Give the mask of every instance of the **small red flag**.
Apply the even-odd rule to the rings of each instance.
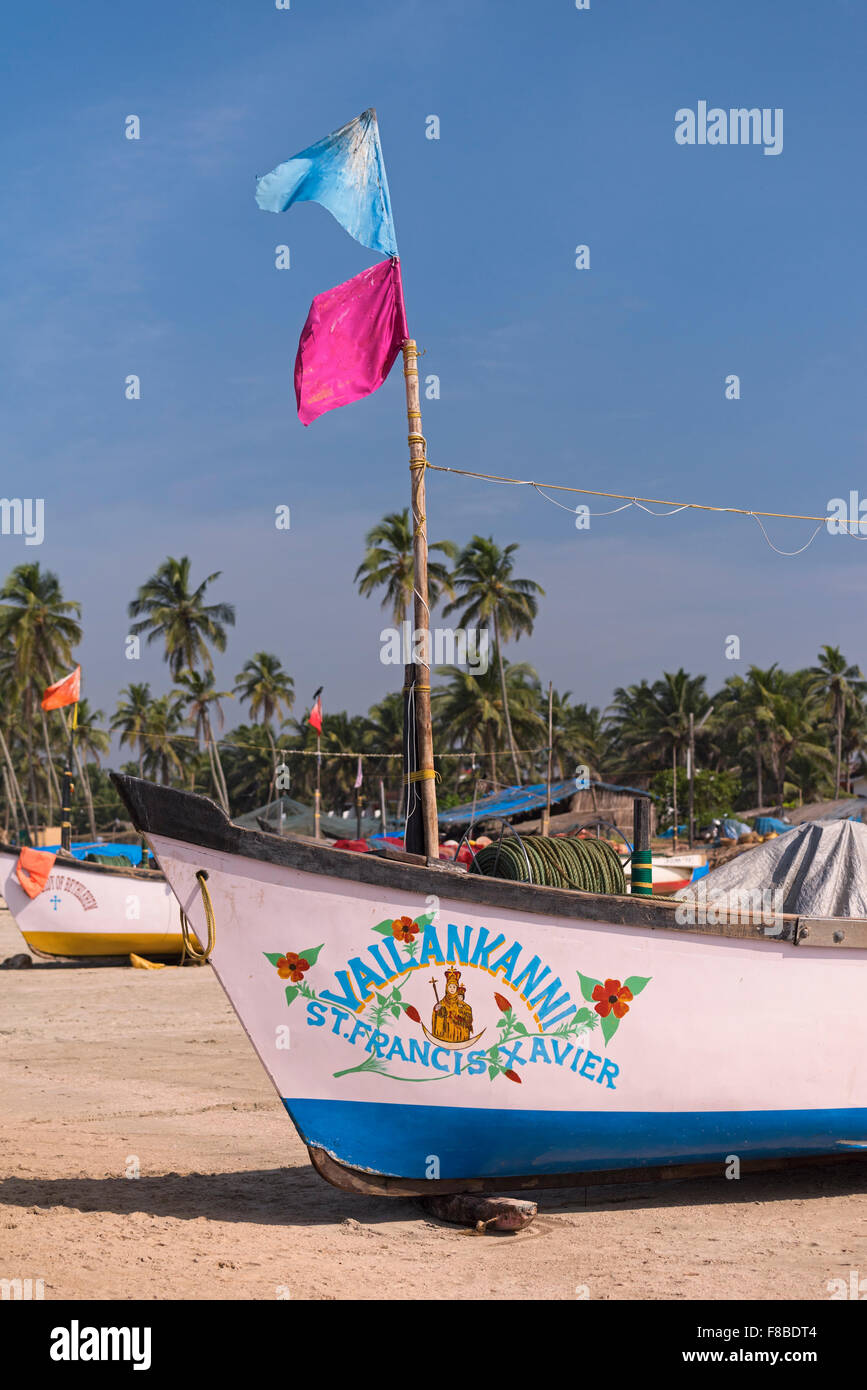
[[[321,697],[317,697],[314,704],[308,719],[308,723],[316,730],[317,734],[321,735],[322,725],[322,718]]]
[[[45,689],[41,703],[41,707],[45,710],[57,709],[79,702],[80,696],[81,668],[79,664],[72,673]]]

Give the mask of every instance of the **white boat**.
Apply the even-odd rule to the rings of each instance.
[[[110,957],[135,953],[147,956],[179,956],[182,950],[182,938],[177,904],[163,874],[157,870],[113,867],[58,855],[42,892],[31,898],[21,886],[16,872],[20,850],[0,843],[0,891],[28,947],[38,955],[57,957]]]
[[[116,775],[113,780],[201,940],[214,928],[213,967],[320,1173],[343,1187],[384,1192],[456,1190],[483,1185],[558,1185],[591,1172],[703,1164],[720,1173],[733,1155],[743,1162],[848,1153],[867,1144],[867,920],[806,921],[798,916],[682,926],[676,903],[581,893],[481,877],[412,856],[362,855],[237,827],[207,798]],[[827,1014],[827,1026],[805,1039],[805,1022]]]

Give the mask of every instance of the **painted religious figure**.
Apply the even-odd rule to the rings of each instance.
[[[465,1001],[465,987],[460,984],[461,972],[451,966],[446,972],[445,977],[446,985],[444,998],[440,1000],[437,991],[436,981],[432,979],[436,1001],[432,1016],[432,1032],[435,1037],[445,1042],[460,1043],[469,1041],[472,1037],[473,1021],[472,1009]]]

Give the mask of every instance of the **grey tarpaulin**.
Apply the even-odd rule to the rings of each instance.
[[[851,821],[808,822],[741,854],[675,895],[685,900],[706,894],[708,899],[743,890],[782,890],[782,911],[812,917],[867,917],[867,826]]]

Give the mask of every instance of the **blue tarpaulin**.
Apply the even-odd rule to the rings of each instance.
[[[478,800],[474,808],[472,802],[439,812],[438,818],[440,825],[464,824],[488,816],[497,816],[507,819],[516,815],[544,809],[547,803],[547,787],[545,783],[507,787]],[[596,790],[621,792],[636,797],[649,797],[649,793],[645,790],[593,781],[584,787],[577,786],[575,778],[551,784],[551,805],[569,799],[580,790]]]
[[[764,836],[772,833],[781,834],[794,828],[791,824],[784,822],[778,818],[767,816],[760,816],[755,819],[754,826],[756,833]]]
[[[142,855],[141,844],[87,842],[73,844],[70,851],[77,860],[85,861],[89,854],[111,857],[124,856],[136,867],[141,861]],[[47,850],[56,852],[60,850],[60,845],[44,846]]]

